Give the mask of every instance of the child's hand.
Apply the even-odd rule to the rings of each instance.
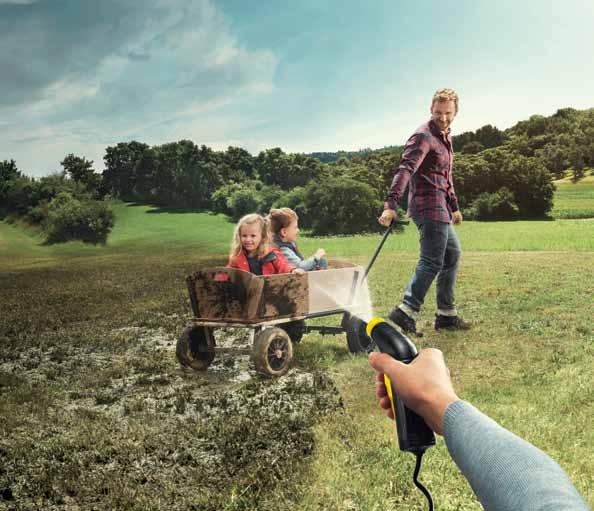
[[[323,248],[320,248],[315,252],[314,257],[317,260],[321,259],[326,256],[326,252],[325,251]]]
[[[304,269],[300,268],[294,268],[291,272],[292,274],[296,274],[301,275],[305,274],[306,272]]]

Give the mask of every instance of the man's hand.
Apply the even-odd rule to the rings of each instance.
[[[445,411],[450,404],[458,399],[452,385],[449,373],[440,350],[430,348],[421,350],[418,356],[409,364],[405,364],[392,358],[388,354],[370,353],[369,358],[369,363],[377,372],[377,387],[376,394],[379,399],[379,404],[389,418],[394,418],[384,382],[384,373],[388,376],[400,397],[408,407],[423,417],[428,425],[438,434],[443,434],[443,419]]]
[[[292,274],[303,275],[307,272],[304,269],[300,268],[296,267],[298,268],[294,268],[291,272]]]
[[[388,227],[397,217],[396,211],[388,208],[383,211],[381,215],[378,219],[378,222],[383,226]]]
[[[462,224],[463,220],[463,218],[461,213],[459,210],[452,213],[452,220],[453,224],[457,225]]]

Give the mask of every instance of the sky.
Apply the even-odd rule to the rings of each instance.
[[[95,171],[102,171],[105,147],[134,139],[152,145],[186,139],[220,150],[236,145],[256,154],[265,148],[280,147],[287,152],[336,151],[402,145],[415,128],[429,118],[430,99],[437,88],[449,87],[460,93],[460,111],[452,126],[454,134],[492,124],[503,130],[534,114],[551,115],[561,107],[594,108],[594,3],[590,0],[499,0],[417,0],[296,0],[141,0],[0,0],[0,160],[14,159],[22,172],[36,177],[61,170],[60,162],[69,152],[94,161]]]

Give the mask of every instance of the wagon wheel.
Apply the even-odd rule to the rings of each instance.
[[[370,338],[366,332],[366,322],[347,312],[343,316],[341,326],[345,331],[347,339],[347,343],[350,353],[359,353],[366,352],[371,342]]]
[[[176,356],[181,365],[189,367],[196,370],[206,370],[213,360],[215,356],[215,339],[212,328],[196,326],[186,328],[177,341],[176,350]]]
[[[281,376],[287,372],[292,358],[292,343],[288,334],[282,329],[274,327],[265,329],[256,335],[252,352],[252,357],[257,371],[266,374],[273,376]]]
[[[290,338],[293,344],[295,344],[300,342],[306,330],[306,325],[304,320],[298,320],[285,323],[279,325],[279,327],[286,331]]]

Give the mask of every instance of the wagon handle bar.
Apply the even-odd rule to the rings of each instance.
[[[392,230],[395,225],[408,225],[410,221],[404,220],[393,220],[387,228],[380,241],[371,259],[367,265],[364,275],[363,280],[366,278],[371,268],[378,256],[385,242]]]

